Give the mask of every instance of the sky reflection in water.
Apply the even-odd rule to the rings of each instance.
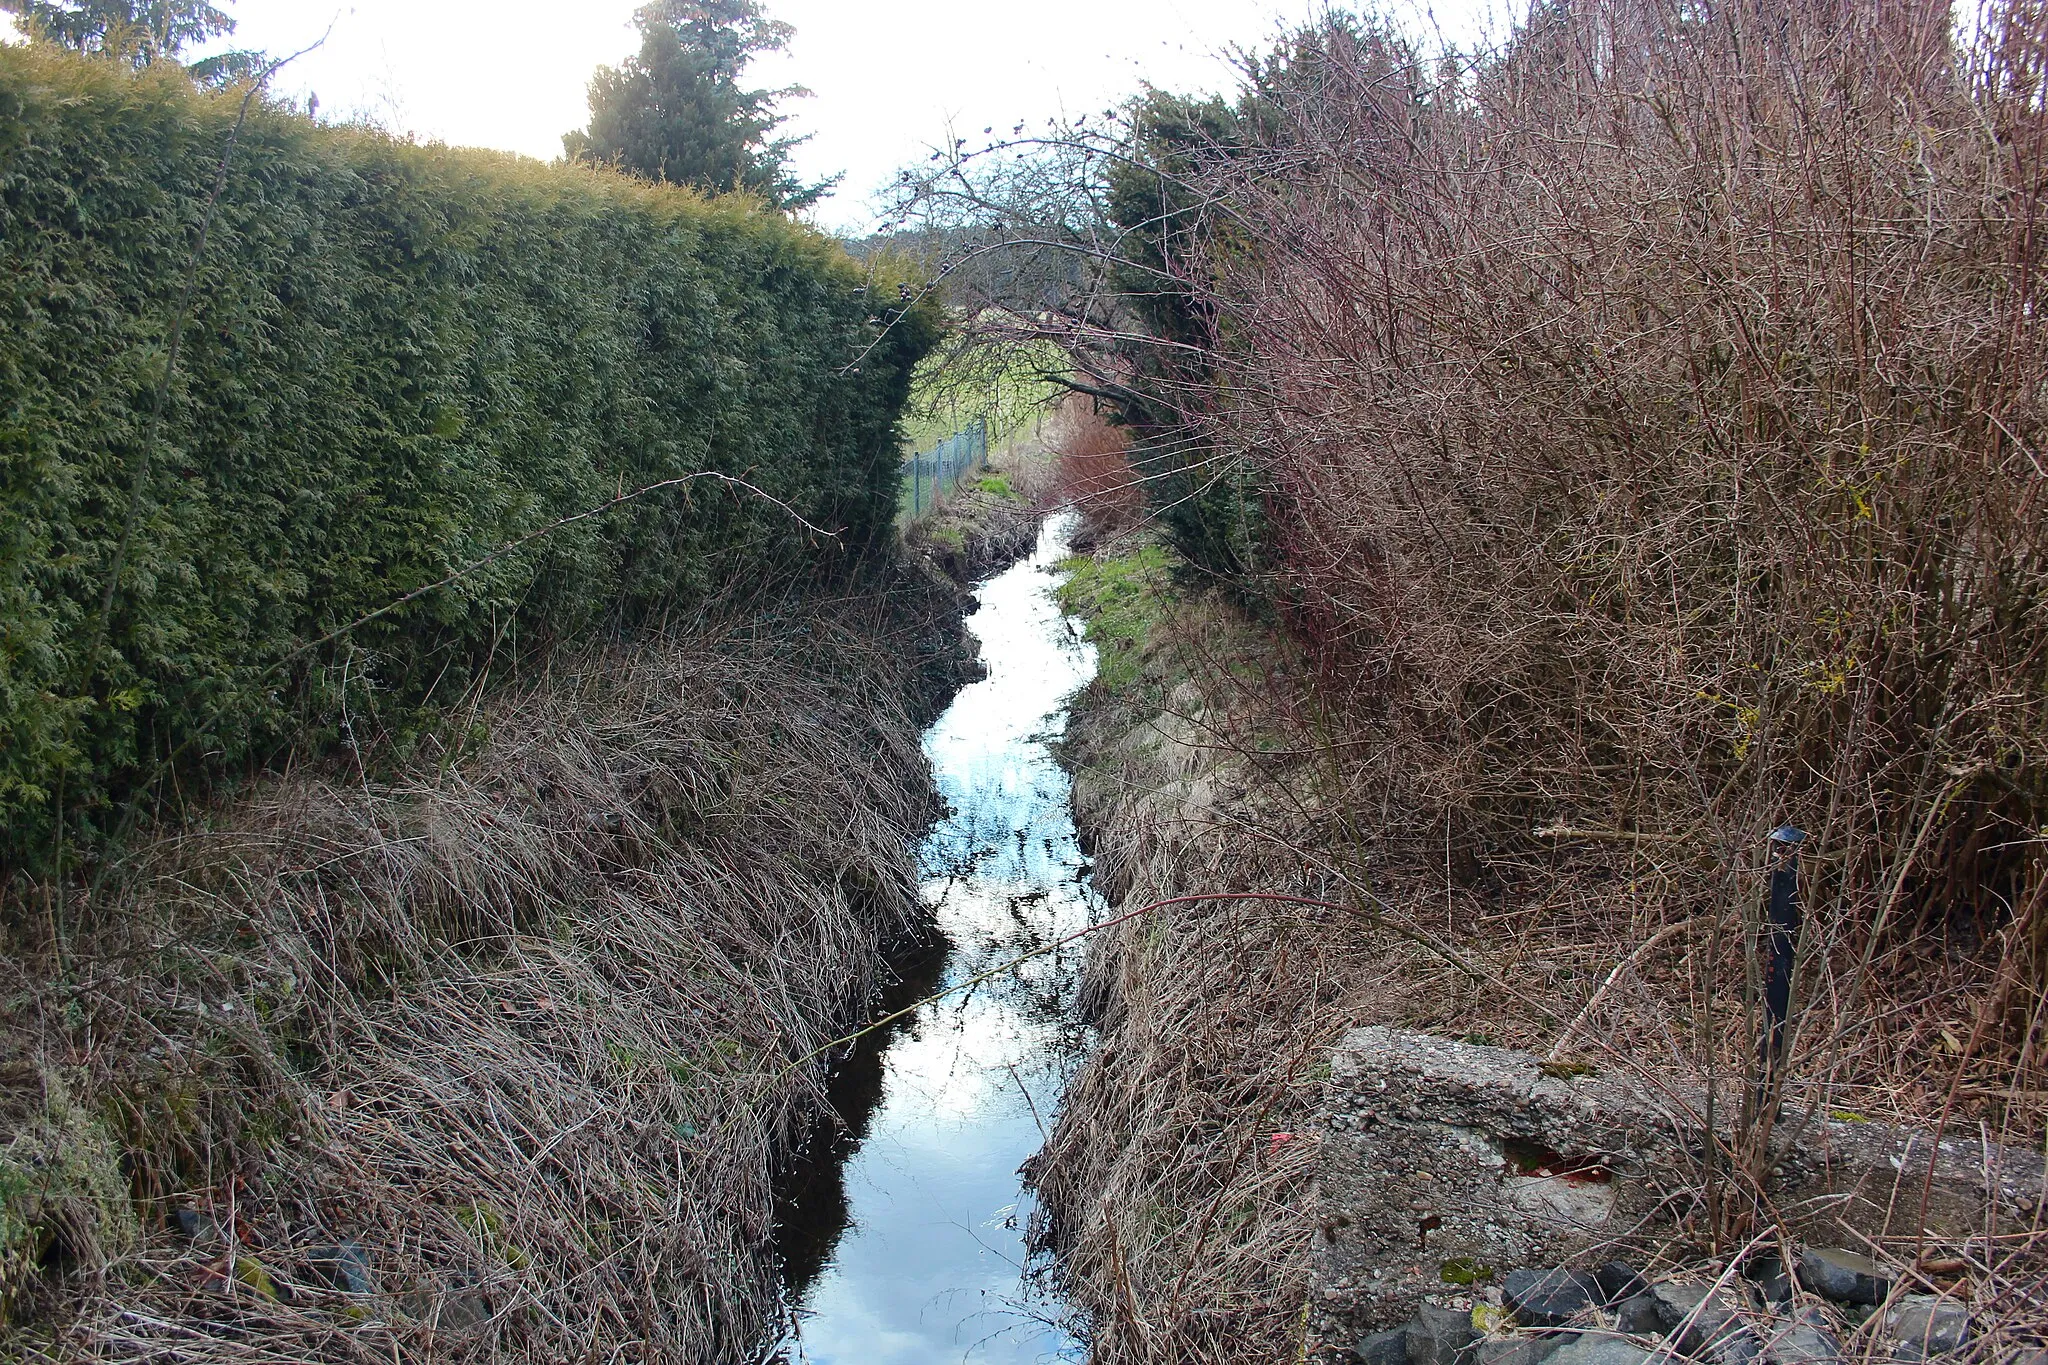
[[[1081,1037],[1070,1006],[1082,945],[1076,943],[921,1010],[890,1037],[881,1056],[881,1101],[859,1133],[843,1137],[845,1194],[851,1221],[818,1277],[798,1289],[797,1336],[783,1345],[789,1359],[824,1365],[928,1365],[966,1361],[994,1365],[1080,1358],[1067,1334],[1034,1319],[1020,1275],[1028,1205],[1015,1170],[1040,1144]],[[1046,746],[1064,720],[1063,701],[1094,673],[1093,650],[1069,627],[1052,599],[1053,567],[1065,553],[1067,519],[1050,521],[1032,558],[991,579],[976,592],[981,609],[969,619],[989,675],[964,689],[924,738],[941,790],[954,812],[932,829],[920,853],[923,893],[949,941],[942,983],[961,983],[1089,924],[1093,911],[1068,808],[1068,781]]]

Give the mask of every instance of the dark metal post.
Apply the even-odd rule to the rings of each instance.
[[[1759,1061],[1759,1101],[1767,1100],[1783,1062],[1797,944],[1802,920],[1798,881],[1798,853],[1806,836],[1804,832],[1787,824],[1770,834],[1772,864],[1766,920],[1762,927],[1766,964],[1764,992],[1765,1026]]]

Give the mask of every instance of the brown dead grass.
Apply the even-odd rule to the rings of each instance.
[[[261,783],[198,826],[143,846],[86,912],[66,975],[53,981],[46,943],[19,939],[0,963],[0,1031],[9,1059],[7,1109],[111,1145],[140,1219],[139,1233],[85,1177],[46,1182],[28,1256],[8,1266],[6,1352],[39,1361],[705,1360],[736,1358],[758,1339],[775,1297],[768,1238],[774,1155],[818,1105],[822,1060],[790,1067],[827,1043],[876,986],[882,939],[913,924],[910,845],[930,813],[910,675],[929,616],[854,599],[687,630],[561,662],[483,702],[459,752],[425,744],[408,760],[336,765]],[[346,1241],[364,1249],[380,1292],[346,1296],[315,1272],[312,1248]]]

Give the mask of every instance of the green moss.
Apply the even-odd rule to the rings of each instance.
[[[1539,1066],[1540,1073],[1548,1077],[1560,1079],[1569,1079],[1598,1073],[1595,1064],[1582,1061],[1564,1060],[1542,1062]]]
[[[980,478],[974,486],[982,493],[1008,500],[1021,500],[1021,496],[1012,486],[1006,475],[999,472]]]
[[[0,1226],[0,1323],[8,1319],[10,1302],[30,1285],[44,1259],[54,1252],[72,1260],[88,1261],[117,1254],[133,1244],[138,1226],[119,1164],[120,1148],[103,1124],[74,1100],[61,1074],[42,1070],[22,1090],[41,1095],[38,1110],[0,1114]]]
[[[1469,1257],[1458,1257],[1443,1261],[1439,1268],[1440,1278],[1444,1283],[1465,1286],[1492,1280],[1496,1273],[1494,1268]]]
[[[235,1258],[234,1275],[237,1280],[248,1286],[267,1299],[276,1300],[279,1296],[276,1286],[267,1270],[254,1258],[246,1255]]]

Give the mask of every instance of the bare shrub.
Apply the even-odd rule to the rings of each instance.
[[[1135,528],[1146,515],[1145,491],[1130,461],[1130,433],[1108,421],[1095,402],[1075,396],[1061,404],[1045,436],[1046,445],[1056,458],[1055,485],[1061,499],[1079,511],[1087,535],[1097,539]]]
[[[1214,428],[1275,480],[1281,572],[1294,623],[1350,711],[1396,752],[1407,803],[1466,850],[1469,878],[1571,877],[1637,932],[1703,915],[1733,930],[1755,906],[1762,834],[1784,820],[1810,830],[1814,989],[1798,1070],[1809,1077],[1920,1082],[1921,1104],[2033,1136],[2042,1110],[1994,1096],[2041,1088],[2048,785],[2048,469],[2041,464],[2043,339],[2030,302],[2039,277],[2040,19],[2032,8],[1993,8],[1978,35],[1951,36],[1948,6],[1594,4],[1540,12],[1497,58],[1435,64],[1384,31],[1333,23],[1266,92],[1272,136],[1258,155],[1216,159],[1217,191],[1261,247],[1217,255],[1241,398]],[[1930,1049],[1936,1014],[1956,1044]]]
[[[1297,681],[1253,691],[1211,660],[1183,661],[1213,699],[1195,747],[1294,758],[1238,762],[1244,798],[1138,850],[1155,892],[1320,882],[1334,899],[1371,892],[1487,960],[1488,989],[1381,936],[1207,908],[1116,931],[1104,1049],[1083,1074],[1041,1169],[1048,1216],[1108,1360],[1273,1360],[1292,1343],[1306,1285],[1305,1163],[1258,1146],[1314,1109],[1286,1059],[1297,1036],[1322,1047],[1342,1023],[1392,1021],[1709,1078],[1742,1131],[1696,1179],[1673,1254],[1726,1254],[1770,1227],[1755,1191],[1776,1106],[1752,1099],[1759,1008],[1754,944],[1769,829],[1803,826],[1808,917],[1784,1123],[1832,1110],[1954,1127],[2032,1146],[2048,1128],[2048,500],[2039,291],[2048,22],[2036,6],[1993,4],[1956,32],[1948,5],[1590,3],[1541,7],[1499,52],[1440,57],[1375,24],[1337,19],[1302,36],[1245,94],[1249,140],[1184,158],[1210,211],[1201,258],[1172,264],[1215,330],[1209,358],[1228,392],[1177,405],[1214,460],[1255,470]],[[2041,1228],[1971,1242],[1992,1350],[2036,1339]]]

